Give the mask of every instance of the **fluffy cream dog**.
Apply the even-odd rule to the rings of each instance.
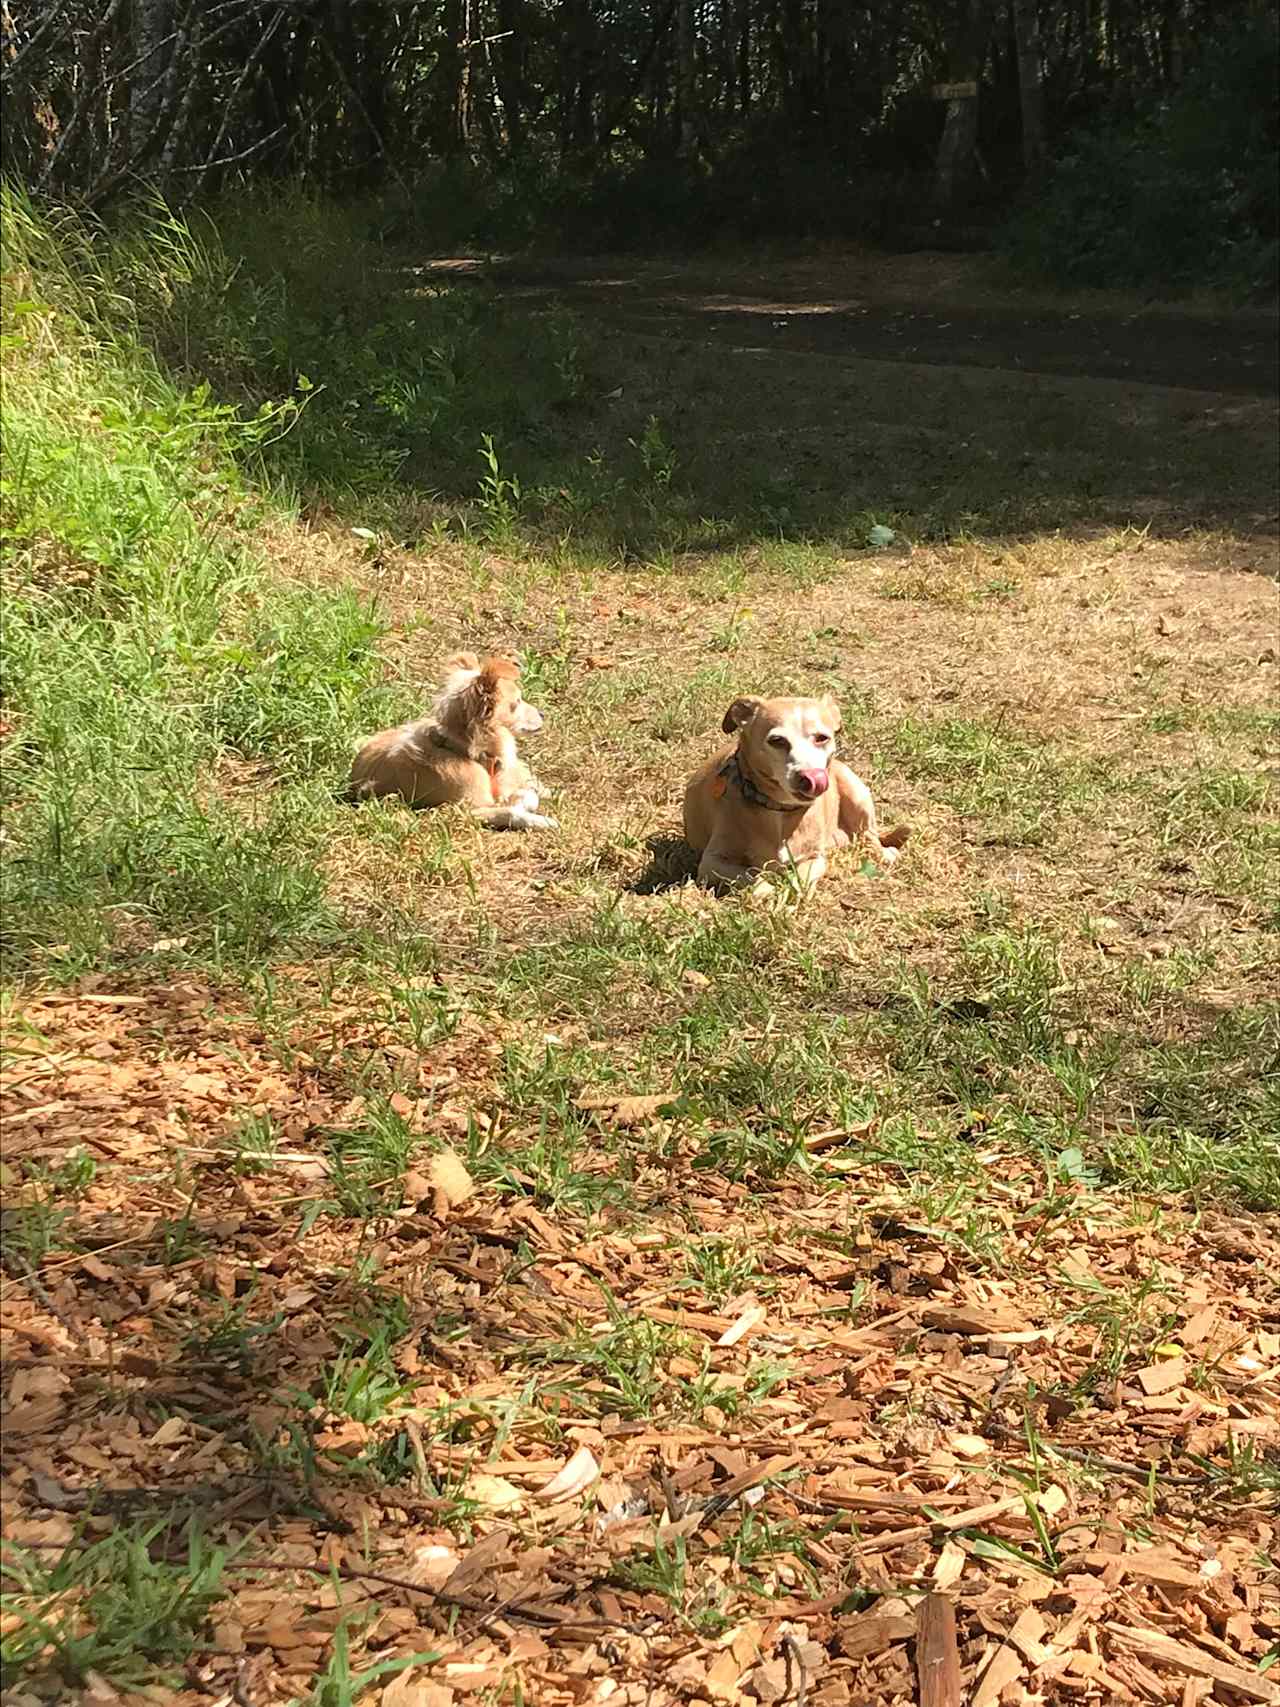
[[[362,746],[353,763],[349,788],[353,799],[398,795],[417,808],[463,803],[491,829],[526,830],[557,828],[556,820],[539,812],[539,785],[518,757],[516,736],[537,732],[543,725],[542,714],[522,698],[518,667],[507,658],[460,654],[445,661],[446,681],[430,717],[376,733]]]

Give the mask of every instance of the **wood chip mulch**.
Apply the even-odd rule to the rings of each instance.
[[[472,1185],[460,1160],[432,1170],[478,1110],[494,1144],[506,1137],[484,1039],[463,1030],[415,1065],[419,1089],[401,1100],[424,1141],[406,1202],[370,1223],[314,1212],[329,1183],[324,1132],[358,1120],[360,1107],[314,1037],[287,1060],[197,985],[125,995],[102,989],[27,1001],[8,1027],[3,1195],[6,1232],[46,1201],[60,1217],[33,1263],[9,1237],[1,1323],[4,1542],[54,1556],[132,1519],[191,1518],[232,1553],[225,1594],[183,1678],[139,1692],[90,1679],[84,1701],[269,1705],[308,1697],[345,1620],[357,1671],[417,1651],[437,1657],[379,1681],[360,1699],[393,1707],[462,1707],[483,1700],[652,1707],[687,1701],[765,1707],[886,1707],[899,1703],[1280,1703],[1280,1537],[1273,1478],[1280,1444],[1280,1238],[1275,1220],[1129,1203],[1083,1185],[1046,1190],[1027,1159],[993,1156],[987,1216],[999,1243],[980,1264],[940,1207],[927,1223],[889,1170],[858,1165],[858,1134],[815,1133],[811,1171],[748,1187],[686,1165],[677,1128],[654,1107],[598,1102],[589,1118],[649,1152],[626,1205],[589,1219]],[[402,1390],[376,1422],[359,1422],[323,1400],[343,1339],[375,1288],[402,1295],[409,1324],[393,1353]],[[609,1372],[563,1350],[647,1333],[655,1328],[648,1409],[625,1405]],[[755,1246],[752,1289],[709,1299],[686,1263],[691,1238]],[[264,1172],[238,1170],[228,1136],[252,1113],[271,1116],[278,1152]],[[87,1191],[51,1201],[47,1175],[82,1150],[98,1164]],[[348,1053],[383,1046],[355,1003],[329,1022]],[[53,1674],[8,1689],[6,1707],[71,1698]]]

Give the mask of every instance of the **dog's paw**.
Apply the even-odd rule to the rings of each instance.
[[[881,859],[883,865],[887,868],[891,868],[898,859],[900,851],[897,847],[889,846],[884,846],[882,850]]]

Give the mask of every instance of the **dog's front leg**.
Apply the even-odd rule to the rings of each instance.
[[[903,827],[891,833],[895,841],[882,841],[872,795],[864,782],[845,766],[837,761],[832,766],[839,794],[839,826],[851,842],[865,841],[874,859],[886,867],[891,866],[899,856],[898,840],[905,841],[907,832]]]
[[[756,899],[771,899],[785,893],[788,880],[795,882],[804,894],[808,894],[825,872],[828,863],[822,856],[793,865],[788,861],[780,861],[763,868],[743,865],[707,851],[699,864],[698,878],[701,883],[718,891],[735,891]]]
[[[754,879],[753,892],[769,887],[756,869],[730,860],[723,855],[709,848],[703,854],[699,863],[697,875],[699,883],[716,890],[725,890],[740,887]]]

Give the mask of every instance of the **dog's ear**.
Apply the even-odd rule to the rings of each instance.
[[[832,696],[824,695],[820,705],[830,725],[833,733],[839,733],[842,727],[842,719],[839,706]]]
[[[733,733],[752,719],[763,703],[757,696],[743,696],[734,700],[726,712],[722,724],[724,732]]]
[[[451,656],[444,660],[443,669],[446,676],[450,676],[461,673],[473,673],[480,669],[480,660],[475,653],[463,652]]]
[[[480,679],[490,688],[496,688],[497,683],[503,679],[516,680],[520,674],[518,665],[509,658],[493,655],[485,659],[480,669]]]

